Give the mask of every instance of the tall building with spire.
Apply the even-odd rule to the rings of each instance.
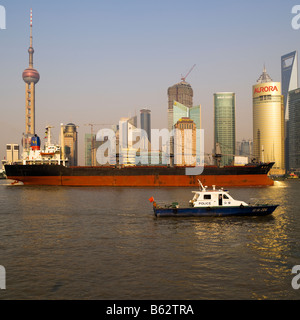
[[[289,53],[282,56],[281,59],[281,74],[282,90],[282,94],[284,97],[285,118],[285,122],[289,120],[289,97],[288,92],[292,90],[296,90],[298,87],[298,55],[297,51],[294,51]]]
[[[33,57],[34,51],[33,46],[32,23],[32,10],[31,8],[30,17],[30,46],[28,50],[29,56],[29,66],[23,73],[23,79],[25,83],[25,95],[26,99],[25,106],[25,132],[23,136],[23,147],[24,151],[28,151],[30,146],[31,139],[35,134],[35,85],[39,82],[40,78],[38,71],[33,68]]]

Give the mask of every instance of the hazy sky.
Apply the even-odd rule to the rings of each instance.
[[[79,142],[80,164],[84,164],[84,134],[90,132],[89,123],[118,123],[119,118],[137,114],[141,108],[149,108],[152,112],[152,128],[167,128],[167,88],[180,81],[181,74],[185,75],[195,63],[196,66],[187,79],[194,91],[194,105],[202,104],[202,122],[205,133],[205,151],[211,152],[213,141],[213,93],[221,91],[232,91],[236,93],[236,106],[237,140],[252,138],[252,87],[262,72],[263,64],[274,81],[280,81],[280,59],[283,54],[299,49],[300,30],[294,30],[290,24],[294,15],[290,12],[297,1],[281,0],[223,1],[179,0],[59,0],[46,1],[34,0],[0,0],[0,4],[6,7],[6,30],[0,30],[0,109],[0,158],[4,159],[6,143],[20,143],[25,127],[25,84],[22,79],[22,73],[28,66],[29,28],[30,8],[33,8],[33,26],[34,66],[42,76],[36,87],[36,132],[43,139],[46,124],[54,126],[54,136],[58,142],[60,123],[74,123],[79,126]]]

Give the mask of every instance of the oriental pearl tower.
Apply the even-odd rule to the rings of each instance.
[[[33,57],[34,51],[33,47],[32,26],[32,10],[31,8],[30,17],[30,46],[28,50],[29,56],[29,66],[23,73],[23,79],[26,84],[26,99],[25,120],[26,124],[25,129],[25,140],[23,145],[28,151],[28,145],[31,139],[35,134],[35,86],[38,82],[40,78],[38,71],[33,68]]]

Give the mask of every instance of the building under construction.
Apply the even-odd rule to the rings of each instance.
[[[178,83],[168,88],[168,129],[170,132],[173,128],[173,109],[174,101],[176,101],[184,105],[189,108],[193,107],[193,90],[190,84],[186,82],[186,79],[195,66],[195,64],[191,69],[186,76],[182,77],[181,78],[181,82]]]

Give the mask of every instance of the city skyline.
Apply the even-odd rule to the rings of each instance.
[[[0,156],[4,158],[6,143],[21,143],[22,134],[25,130],[24,97],[24,83],[20,75],[28,63],[29,13],[33,7],[34,19],[34,35],[35,65],[42,75],[36,93],[36,132],[41,138],[47,125],[53,125],[55,141],[59,141],[60,123],[75,123],[79,128],[79,163],[84,165],[84,134],[89,132],[84,124],[93,122],[118,123],[119,117],[136,115],[143,107],[151,110],[153,128],[166,128],[168,124],[168,102],[167,89],[180,81],[182,74],[186,74],[193,64],[197,65],[186,80],[193,88],[195,105],[201,104],[206,152],[211,152],[213,145],[213,92],[231,91],[236,93],[236,130],[237,140],[252,139],[252,86],[265,63],[274,81],[281,81],[280,59],[282,55],[299,49],[298,40],[300,33],[291,27],[293,4],[282,1],[271,1],[244,3],[234,1],[209,3],[189,0],[184,3],[177,1],[142,3],[135,1],[117,1],[113,3],[86,1],[84,6],[77,2],[66,1],[62,4],[56,0],[48,4],[35,1],[1,1],[6,10],[7,29],[0,32],[2,51],[0,84],[2,88],[1,101],[2,110],[0,144]],[[182,23],[177,19],[178,14],[182,19]],[[182,41],[176,43],[178,36]]]

